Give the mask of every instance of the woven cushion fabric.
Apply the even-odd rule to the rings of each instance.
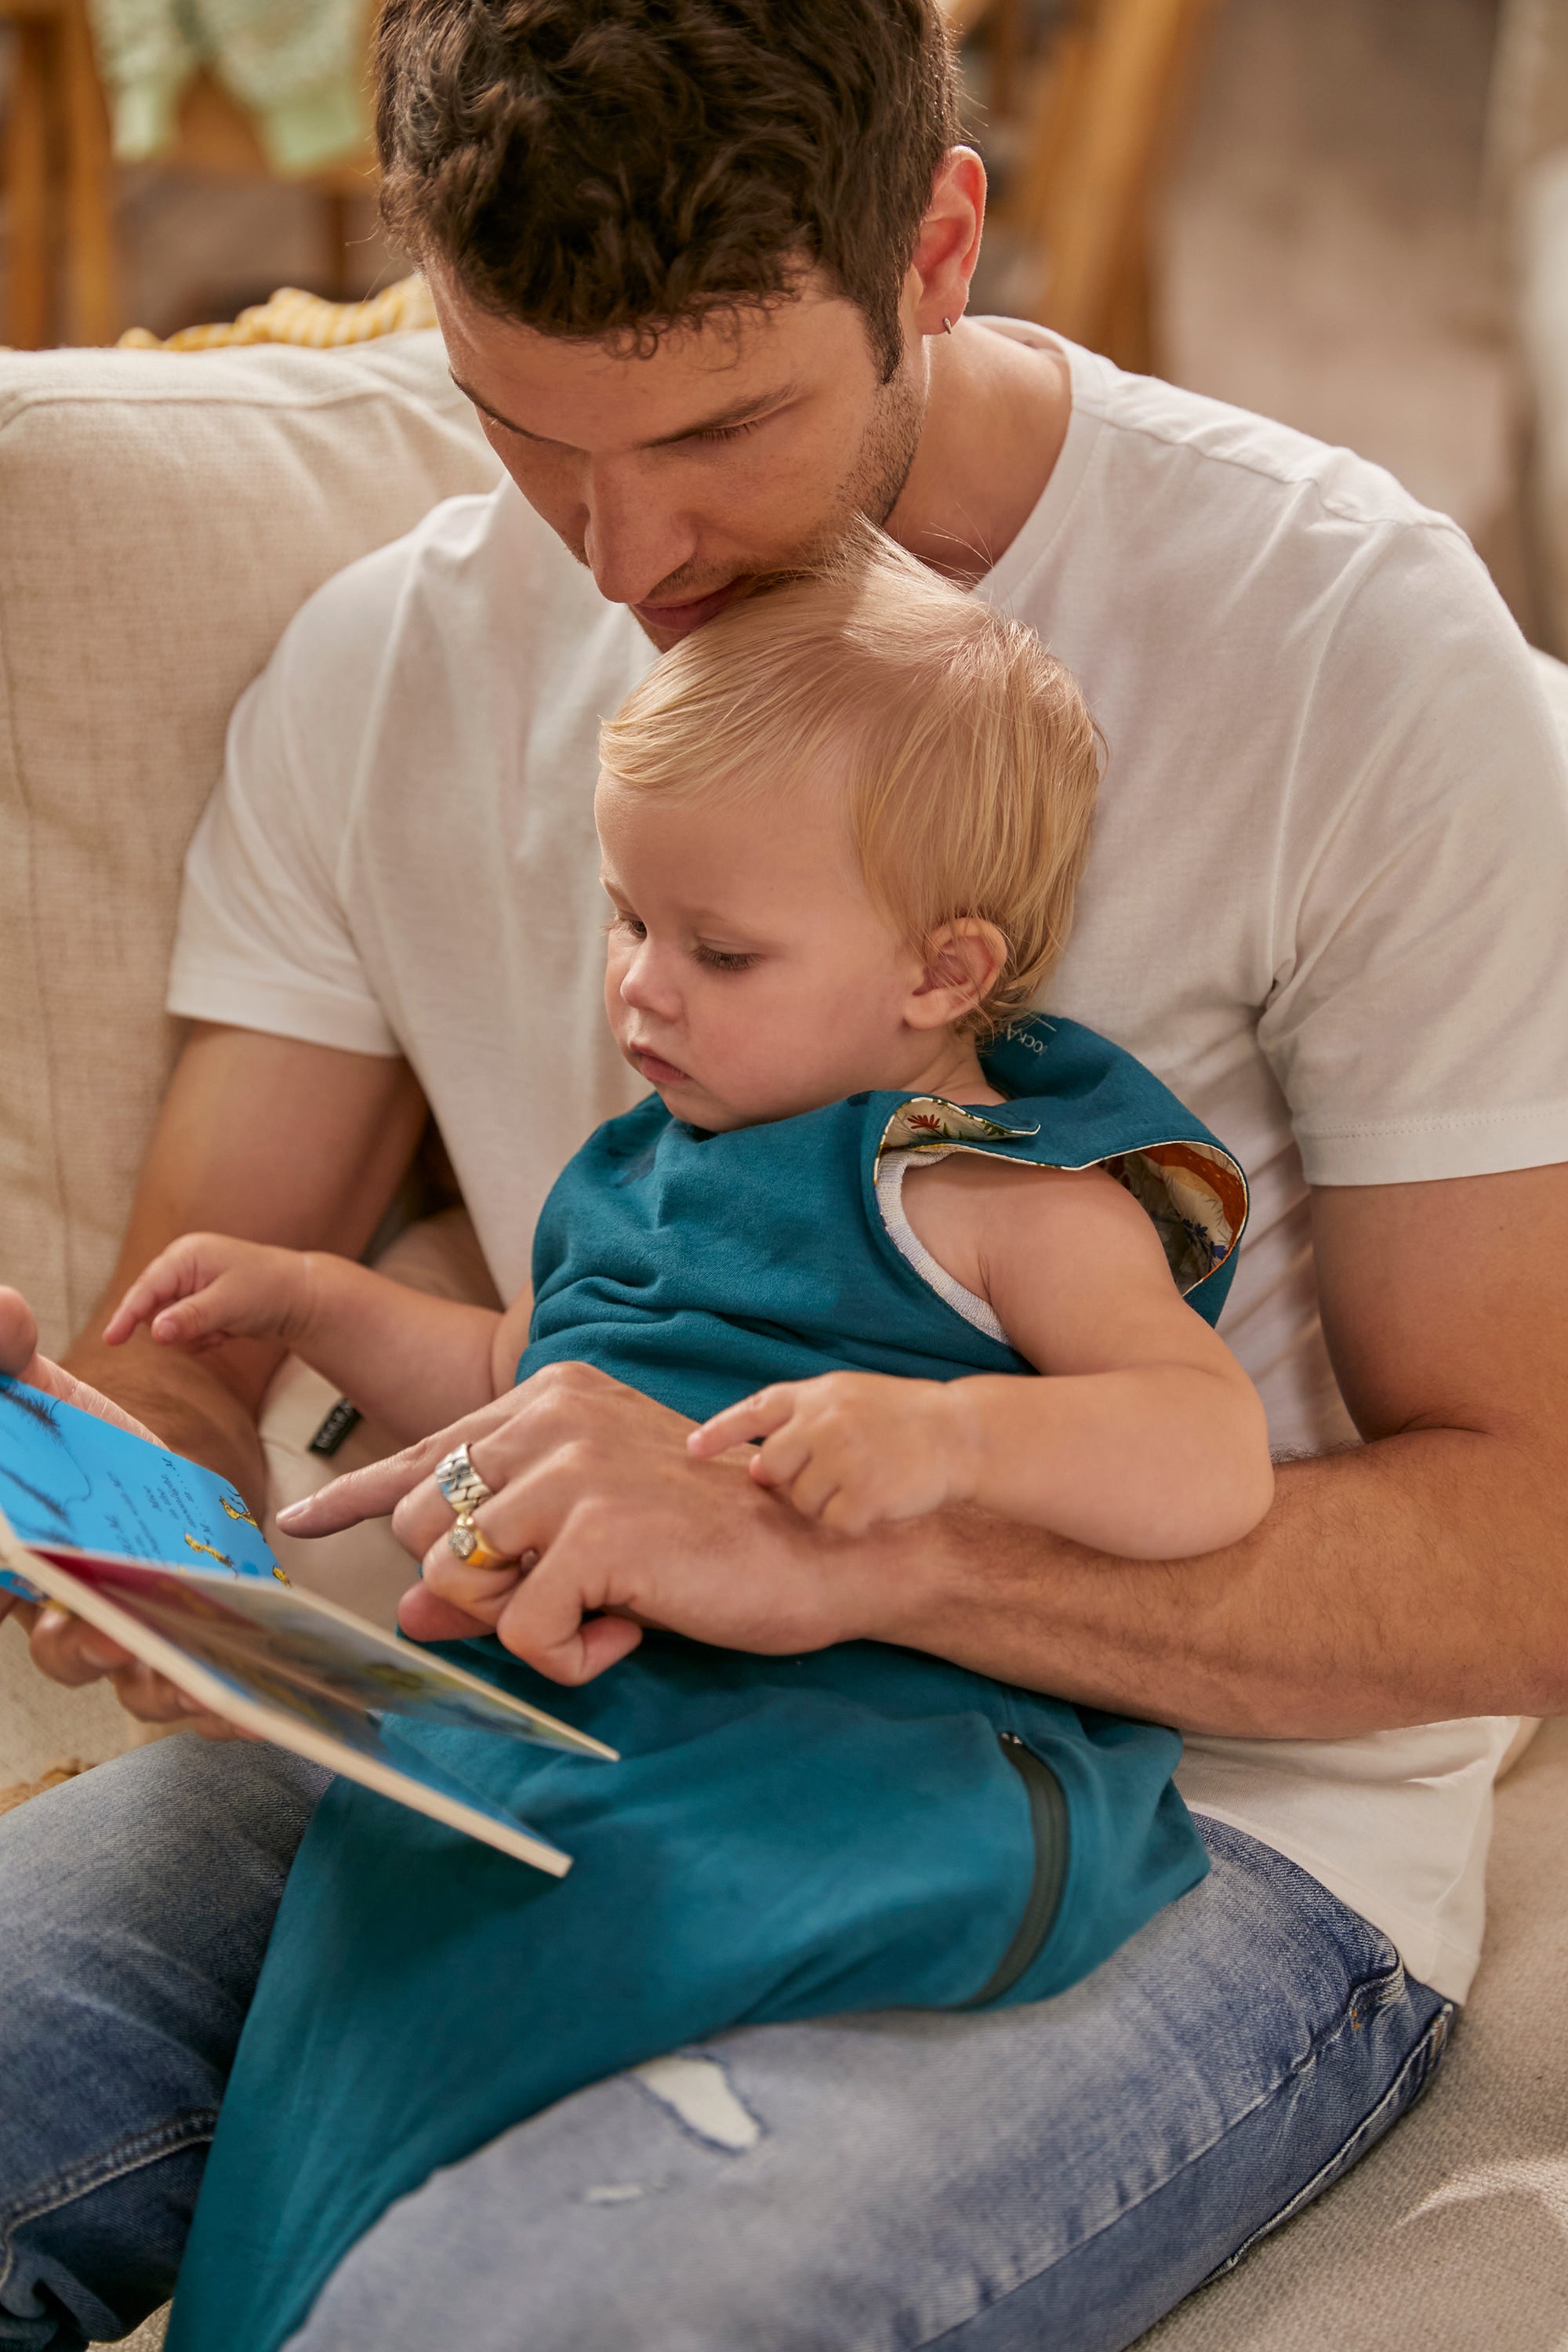
[[[271,347],[197,355],[82,351],[0,356],[0,1271],[35,1301],[47,1347],[58,1349],[86,1317],[110,1270],[141,1159],[177,1040],[162,1007],[184,848],[220,770],[228,713],[300,604],[328,575],[408,529],[442,497],[490,487],[498,467],[447,373],[438,336],[422,332],[329,352]]]

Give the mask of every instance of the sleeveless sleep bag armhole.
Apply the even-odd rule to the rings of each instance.
[[[1039,1124],[1010,1124],[938,1097],[909,1097],[894,1110],[876,1142],[871,1183],[884,1224],[900,1255],[963,1318],[993,1338],[1002,1333],[990,1305],[958,1285],[925,1251],[909,1226],[901,1203],[902,1180],[911,1167],[965,1150],[1049,1170],[1077,1171],[1100,1165],[1138,1202],[1155,1226],[1178,1289],[1186,1298],[1229,1264],[1241,1238],[1250,1208],[1247,1182],[1239,1163],[1215,1140],[1159,1137],[1079,1160],[1049,1159],[1026,1148],[1040,1133]]]

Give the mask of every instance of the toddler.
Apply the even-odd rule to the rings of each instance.
[[[823,571],[734,607],[665,656],[604,730],[596,813],[610,908],[605,1004],[618,1044],[654,1091],[588,1139],[546,1202],[536,1238],[533,1295],[499,1315],[420,1296],[348,1262],[198,1234],[177,1241],[132,1286],[107,1331],[197,1348],[238,1334],[281,1337],[360,1407],[409,1438],[458,1418],[549,1363],[587,1361],[687,1415],[697,1457],[753,1441],[749,1471],[784,1505],[846,1534],[960,1503],[1036,1523],[1115,1556],[1176,1557],[1238,1540],[1267,1509],[1273,1486],[1260,1402],[1214,1330],[1247,1209],[1241,1171],[1147,1070],[1081,1026],[1027,1015],[1064,945],[1098,782],[1095,732],[1072,680],[1035,639],[865,530]],[[555,1882],[344,1783],[324,1798],[292,1873],[220,2121],[178,2298],[171,2350],[220,2337],[229,2352],[283,2343],[344,2251],[395,2197],[569,2090],[733,2023],[891,2005],[974,2006],[1060,1990],[1204,1873],[1203,1851],[1171,1782],[1176,1737],[1002,1685],[942,1660],[868,1643],[784,1660],[710,1649],[605,1615],[533,1542],[478,1437],[449,1479],[462,1517],[425,1562],[427,1581],[500,1634],[462,1647],[478,1672],[537,1696],[540,1673],[579,1686],[566,1711],[624,1754],[608,1768],[468,1732],[399,1730],[455,1777],[516,1805],[577,1859]]]

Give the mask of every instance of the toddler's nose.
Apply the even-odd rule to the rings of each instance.
[[[650,941],[644,940],[631,958],[621,979],[620,992],[623,1002],[634,1012],[646,1013],[669,1022],[679,1015],[680,998],[666,962]]]

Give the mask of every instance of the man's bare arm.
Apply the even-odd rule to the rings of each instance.
[[[1331,1738],[1468,1714],[1568,1711],[1568,1166],[1423,1184],[1323,1190],[1314,1195],[1314,1241],[1325,1333],[1344,1397],[1368,1444],[1355,1451],[1280,1465],[1275,1507],[1251,1538],[1218,1554],[1172,1564],[1125,1563],[1036,1539],[998,1521],[949,1521],[906,1570],[905,1599],[876,1630],[889,1637],[1096,1705],[1161,1717],[1188,1730],[1236,1735]]]
[[[1471,1713],[1568,1712],[1568,1167],[1442,1182],[1321,1192],[1314,1204],[1323,1316],[1341,1382],[1369,1444],[1280,1469],[1276,1505],[1253,1536],[1223,1552],[1173,1563],[1121,1562],[980,1513],[953,1513],[847,1538],[819,1528],[752,1483],[742,1460],[691,1461],[684,1420],[583,1366],[553,1366],[453,1430],[340,1482],[300,1509],[290,1532],[321,1533],[396,1506],[394,1528],[426,1571],[405,1601],[405,1629],[428,1639],[493,1624],[511,1648],[564,1679],[597,1670],[626,1646],[613,1625],[594,1618],[577,1637],[577,1603],[733,1647],[784,1654],[858,1636],[895,1641],[1087,1703],[1223,1735],[1333,1738]],[[468,1585],[444,1547],[451,1515],[428,1473],[458,1433],[496,1496],[479,1519],[498,1550],[543,1554],[532,1574]]]
[[[200,1025],[194,1030],[174,1074],[138,1188],[119,1265],[105,1297],[111,1303],[145,1263],[184,1230],[203,1227],[300,1245],[314,1243],[356,1255],[371,1238],[416,1146],[425,1115],[423,1097],[403,1062],[326,1049],[231,1028]],[[167,1443],[219,1470],[258,1507],[265,1486],[255,1412],[280,1351],[277,1345],[238,1340],[198,1358],[184,1358],[144,1339],[113,1350],[101,1344],[101,1307],[68,1358],[68,1372],[126,1410]],[[10,1604],[30,1625],[34,1663],[53,1679],[76,1686],[109,1673],[126,1708],[146,1720],[173,1720],[192,1715],[211,1737],[235,1736],[220,1718],[204,1717],[170,1684],[57,1608],[35,1610]],[[51,1367],[26,1366],[32,1319],[24,1313],[4,1330],[16,1367],[55,1384],[63,1377]]]
[[[277,1344],[237,1339],[195,1359],[154,1347],[143,1333],[124,1348],[107,1349],[100,1337],[105,1313],[145,1265],[181,1233],[200,1229],[356,1257],[371,1240],[416,1148],[425,1116],[424,1100],[407,1066],[398,1060],[342,1052],[234,1028],[198,1024],[175,1067],[138,1186],[118,1265],[98,1310],[64,1360],[68,1370],[148,1424],[167,1443],[229,1476],[255,1507],[262,1496],[263,1473],[254,1415],[281,1351]]]

